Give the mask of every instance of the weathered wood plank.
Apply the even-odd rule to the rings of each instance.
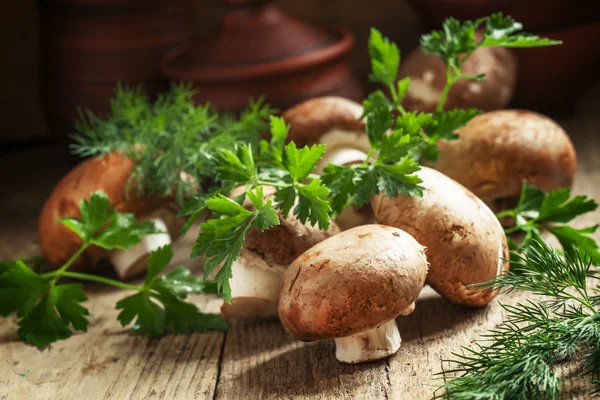
[[[186,337],[168,336],[158,341],[132,336],[118,325],[114,304],[124,293],[93,285],[87,287],[91,322],[88,333],[76,335],[41,352],[17,341],[15,319],[0,319],[0,399],[212,399],[296,398],[343,399],[428,399],[439,384],[432,378],[441,368],[441,361],[502,321],[505,315],[497,302],[482,310],[467,309],[449,304],[428,288],[423,291],[414,314],[398,319],[403,341],[400,353],[386,360],[353,366],[340,364],[335,359],[333,342],[301,343],[288,336],[277,321],[254,324],[233,323],[228,333],[197,334]],[[0,259],[36,255],[36,218],[44,199],[57,179],[68,169],[67,160],[59,158],[54,150],[37,150],[0,159],[0,171],[10,171],[4,193],[0,198]],[[580,161],[580,168],[574,191],[600,199],[600,136],[597,132],[598,120],[590,117],[564,122],[576,145]],[[566,384],[567,398],[589,398],[589,382],[579,377],[576,370]],[[198,296],[197,303],[202,309],[216,311],[221,303],[218,299]],[[512,305],[527,298],[527,294],[515,293],[498,299]],[[587,218],[575,221],[578,227],[600,222],[600,210]],[[41,167],[32,165],[32,159],[46,160]]]

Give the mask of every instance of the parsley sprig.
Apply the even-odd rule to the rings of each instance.
[[[598,204],[593,200],[584,195],[579,195],[570,199],[570,189],[566,188],[558,189],[547,194],[541,189],[524,181],[518,204],[514,209],[503,211],[497,214],[498,218],[509,217],[514,218],[515,225],[504,230],[508,234],[519,232],[524,233],[525,237],[521,245],[526,248],[532,239],[541,240],[542,232],[547,231],[554,235],[562,246],[564,251],[572,256],[577,251],[590,257],[592,262],[596,265],[600,265],[600,254],[598,245],[594,239],[590,237],[598,228],[599,224],[580,229],[574,228],[566,224],[578,216],[597,210]],[[511,241],[511,247],[516,248],[517,244]]]
[[[567,362],[575,362],[582,366],[585,374],[590,374],[599,391],[600,389],[600,278],[589,257],[577,251],[566,254],[566,259],[544,242],[533,238],[524,252],[513,254],[510,271],[487,284],[505,291],[524,290],[541,296],[541,298],[512,306],[502,305],[508,316],[502,325],[487,334],[471,348],[463,348],[463,353],[453,353],[456,359],[448,361],[451,365],[442,373],[446,380],[437,398],[466,399],[558,399],[563,381],[557,374],[556,365]]]
[[[124,327],[136,317],[133,332],[158,337],[166,332],[183,333],[213,329],[225,329],[225,325],[220,316],[203,314],[192,304],[183,301],[189,293],[204,293],[217,291],[215,285],[192,277],[187,269],[180,267],[162,277],[158,276],[167,266],[173,255],[171,246],[163,247],[150,255],[148,273],[145,284],[141,287],[95,275],[70,271],[69,267],[73,265],[88,247],[94,245],[107,250],[124,249],[140,243],[142,236],[159,233],[150,222],[136,222],[133,214],[122,214],[110,208],[110,201],[104,193],[96,192],[80,203],[81,219],[64,218],[60,221],[78,235],[82,242],[81,248],[58,270],[45,273],[37,273],[27,266],[24,260],[0,262],[0,315],[8,316],[14,313],[18,317],[19,336],[22,340],[40,347],[70,337],[73,331],[87,331],[89,310],[82,305],[88,299],[80,283],[61,283],[63,278],[97,282],[137,293],[122,300],[117,304],[117,308],[122,310],[118,318]]]
[[[272,137],[270,141],[261,140],[256,161],[251,144],[237,144],[234,149],[220,149],[214,156],[218,181],[227,189],[219,191],[209,198],[198,201],[194,212],[195,216],[207,208],[214,216],[201,225],[202,231],[197,240],[192,252],[192,257],[204,256],[205,270],[204,274],[206,279],[216,268],[221,267],[215,278],[219,292],[228,303],[231,299],[231,289],[228,282],[232,276],[231,267],[241,251],[246,234],[251,227],[263,231],[279,223],[278,212],[286,216],[291,212],[303,223],[309,222],[324,230],[329,229],[331,208],[327,200],[330,191],[321,181],[312,174],[325,149],[323,145],[306,146],[299,149],[293,141],[285,145],[288,132],[288,128],[281,118],[271,117],[270,125]],[[232,199],[225,196],[231,189],[242,185],[245,189],[240,195]],[[273,198],[265,196],[265,187],[275,187],[275,192]],[[250,200],[252,207],[243,207],[246,199]]]
[[[511,16],[505,16],[501,13],[497,13],[490,16],[472,21],[459,22],[456,18],[448,18],[443,24],[442,30],[432,32],[421,37],[420,47],[424,53],[438,55],[444,61],[446,68],[447,81],[436,109],[441,112],[451,87],[459,79],[482,80],[486,78],[482,75],[472,76],[462,74],[460,70],[463,65],[476,49],[486,47],[529,48],[561,44],[561,41],[544,38],[523,32],[522,24],[516,21]],[[482,39],[478,41],[475,31],[485,25]]]

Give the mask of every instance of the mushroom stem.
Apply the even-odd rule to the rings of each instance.
[[[276,318],[279,290],[285,267],[275,264],[271,265],[254,252],[243,249],[241,254],[232,265],[232,277],[230,281],[232,299],[230,304],[224,303],[221,309],[223,316],[228,319],[233,318],[252,320]]]
[[[336,357],[339,361],[352,364],[384,358],[397,352],[401,345],[401,339],[400,334],[394,319],[393,319],[375,328],[350,336],[335,339],[336,349]]]
[[[146,264],[147,256],[152,252],[163,246],[170,245],[172,241],[165,223],[162,218],[141,218],[140,221],[145,221],[152,222],[156,228],[165,233],[161,233],[143,236],[140,243],[126,249],[116,249],[109,252],[108,257],[115,269],[120,279],[125,279],[134,275],[142,271],[146,268]]]
[[[348,165],[356,163],[362,163],[367,157],[367,151],[371,148],[365,133],[338,130],[334,130],[327,133],[321,137],[320,142],[328,147],[323,157],[319,162],[315,173],[322,174],[325,168],[328,164],[343,165]]]

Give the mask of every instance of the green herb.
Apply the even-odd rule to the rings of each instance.
[[[330,222],[329,214],[331,209],[327,199],[329,191],[320,180],[311,176],[324,151],[324,145],[308,146],[298,149],[294,142],[284,145],[289,130],[283,120],[275,117],[271,117],[271,126],[272,138],[270,142],[261,141],[258,162],[255,162],[251,144],[237,144],[233,150],[225,149],[217,151],[215,155],[217,178],[227,187],[245,186],[244,192],[235,199],[227,198],[222,192],[203,200],[199,206],[210,210],[214,216],[201,225],[202,230],[193,249],[192,257],[205,256],[205,278],[209,276],[214,269],[221,267],[215,278],[219,290],[228,303],[231,299],[231,289],[229,285],[232,265],[241,251],[246,234],[251,227],[262,231],[279,224],[278,211],[287,216],[290,211],[303,223],[318,224],[321,229],[328,229]],[[274,200],[265,198],[264,186],[275,187]],[[253,206],[251,210],[243,206],[247,197]]]
[[[87,331],[89,311],[82,305],[87,299],[82,285],[73,283],[60,284],[61,277],[98,282],[137,293],[119,302],[116,307],[122,310],[118,318],[124,326],[137,316],[134,332],[155,336],[170,331],[177,333],[226,328],[219,316],[202,314],[191,304],[183,302],[188,293],[215,292],[214,285],[191,277],[188,270],[181,267],[162,277],[158,277],[173,256],[170,245],[150,254],[148,274],[145,285],[141,287],[94,275],[69,271],[69,267],[81,256],[88,247],[94,245],[108,250],[123,249],[141,243],[141,236],[159,233],[151,223],[145,222],[138,223],[132,214],[122,214],[110,208],[110,201],[105,194],[99,192],[91,195],[89,200],[83,200],[80,204],[81,219],[64,218],[60,221],[80,237],[83,246],[58,270],[42,274],[36,273],[21,260],[0,263],[0,315],[7,316],[15,313],[18,318],[19,336],[22,340],[40,347],[71,336],[72,330]],[[162,307],[153,302],[151,298],[159,302]]]
[[[506,229],[506,233],[523,232],[525,236],[522,246],[527,247],[532,239],[540,240],[542,231],[548,231],[556,237],[563,247],[564,251],[572,256],[576,251],[589,256],[595,265],[600,265],[600,255],[598,244],[589,236],[597,230],[598,224],[580,230],[564,224],[571,221],[576,217],[596,210],[599,204],[583,195],[576,196],[570,200],[570,189],[566,188],[559,189],[547,194],[542,190],[524,181],[518,204],[514,209],[504,211],[497,214],[498,218],[511,217],[515,219],[515,226]]]
[[[446,382],[436,398],[465,399],[558,399],[563,381],[557,376],[556,365],[565,362],[576,362],[583,366],[586,374],[590,374],[596,386],[600,391],[600,277],[588,257],[577,252],[567,255],[565,260],[544,242],[532,239],[524,253],[514,254],[510,270],[487,285],[509,292],[515,290],[529,291],[543,297],[517,306],[502,305],[508,316],[501,326],[489,332],[471,348],[463,348],[463,354],[453,353],[456,359],[450,361],[451,367],[443,372]],[[590,289],[590,283],[596,286]]]
[[[420,46],[423,52],[427,54],[434,54],[440,56],[446,65],[447,81],[436,110],[441,112],[451,87],[459,79],[482,80],[485,76],[468,76],[461,73],[460,69],[476,49],[483,47],[500,47],[525,48],[547,46],[561,44],[561,42],[522,32],[522,24],[507,16],[498,13],[490,16],[473,21],[460,22],[454,18],[449,18],[444,22],[442,30],[432,32],[421,37]],[[475,31],[485,25],[482,39],[477,41]]]
[[[154,103],[142,93],[141,87],[133,88],[118,87],[113,101],[111,114],[106,119],[89,112],[81,112],[76,127],[77,133],[74,137],[76,144],[72,146],[73,152],[85,156],[96,156],[114,151],[123,153],[136,162],[136,167],[129,181],[137,183],[137,188],[141,193],[150,192],[165,196],[170,195],[175,187],[179,202],[199,188],[213,183],[215,165],[212,155],[219,149],[227,148],[231,149],[236,141],[257,142],[260,134],[267,128],[266,120],[273,111],[261,100],[251,103],[237,120],[230,115],[220,116],[208,105],[195,105],[192,99],[195,92],[185,85],[173,85],[169,93],[161,94]]]

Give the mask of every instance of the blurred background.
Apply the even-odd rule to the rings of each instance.
[[[164,89],[168,80],[190,81],[200,89],[198,101],[211,101],[222,108],[235,110],[247,102],[247,96],[265,93],[269,102],[282,109],[306,98],[320,95],[335,94],[359,100],[371,87],[368,81],[369,61],[366,45],[370,26],[376,27],[398,44],[404,56],[417,47],[420,33],[439,27],[445,17],[472,18],[501,10],[523,22],[527,31],[563,40],[563,46],[517,52],[518,68],[517,86],[510,105],[555,114],[569,113],[598,82],[597,64],[600,57],[600,5],[594,1],[573,3],[565,0],[372,0],[368,1],[324,0],[267,1],[259,0],[41,0],[5,1],[0,18],[0,76],[2,92],[0,99],[0,145],[3,149],[64,141],[71,132],[77,105],[102,113],[107,111],[116,83],[143,84],[148,92],[155,93]]]

